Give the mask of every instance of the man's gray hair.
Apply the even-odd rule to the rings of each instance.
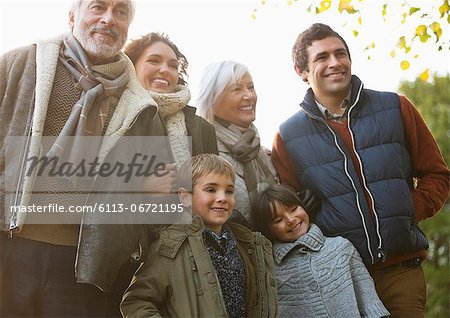
[[[197,104],[198,114],[210,122],[214,122],[214,117],[212,112],[212,108],[223,95],[226,87],[232,83],[238,81],[248,72],[248,68],[243,64],[230,60],[219,62],[209,64],[205,69],[201,78],[199,86],[199,94],[197,100]]]
[[[89,1],[87,0],[74,0],[71,7],[70,12],[77,14],[80,8],[82,1]],[[136,8],[135,5],[135,1],[129,0],[130,4],[130,20],[129,22],[131,23],[135,15]]]

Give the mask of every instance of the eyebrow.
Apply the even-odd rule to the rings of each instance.
[[[330,54],[326,51],[321,51],[323,52],[320,52],[316,54],[313,56],[312,55],[313,60],[319,57],[325,56]]]
[[[152,53],[146,56],[149,57],[161,57],[164,55],[156,53]],[[176,58],[172,58],[168,61],[174,61],[178,62],[178,59]]]
[[[203,186],[218,186],[218,184],[216,183],[207,183],[203,184]],[[233,184],[228,184],[227,187],[233,187],[234,189],[235,185]]]
[[[130,7],[130,2],[128,1],[118,1],[115,5],[115,7],[127,8],[129,11]],[[92,3],[90,4],[95,3],[107,6],[106,5],[107,1],[103,0],[94,0],[89,3]]]

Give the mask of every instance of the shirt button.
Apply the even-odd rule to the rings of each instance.
[[[249,255],[253,254],[253,250],[251,249],[249,249],[248,252],[248,254],[251,254]]]
[[[309,285],[309,286],[312,291],[313,291],[317,290],[318,286],[319,285],[315,282],[314,282]]]

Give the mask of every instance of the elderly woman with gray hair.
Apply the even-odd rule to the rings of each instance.
[[[214,125],[216,131],[219,155],[231,162],[236,169],[237,175],[235,186],[235,209],[233,213],[232,220],[253,229],[253,224],[251,211],[252,204],[256,198],[259,190],[266,188],[270,184],[276,183],[276,172],[269,156],[269,150],[261,146],[258,131],[252,122],[255,121],[257,96],[252,78],[246,66],[233,61],[224,61],[213,63],[207,66],[200,81],[198,99],[198,114]]]

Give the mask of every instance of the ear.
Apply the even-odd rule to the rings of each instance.
[[[191,207],[192,203],[192,194],[184,188],[180,187],[182,188],[179,188],[178,193],[179,201],[186,207]]]
[[[299,66],[295,65],[294,64],[294,68],[296,72],[301,78],[303,81],[307,83],[308,81],[308,72],[306,70],[302,70]]]
[[[69,13],[69,27],[72,32],[73,32],[73,30],[75,22],[75,15],[71,10]]]

